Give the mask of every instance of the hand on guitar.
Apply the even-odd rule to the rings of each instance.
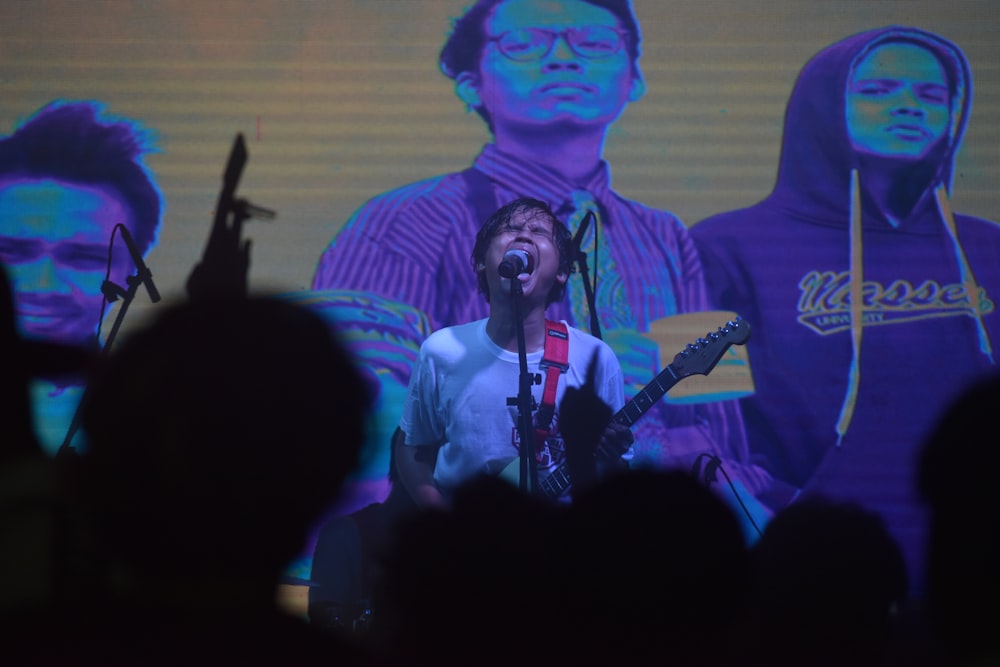
[[[613,410],[600,399],[595,390],[596,353],[588,368],[585,382],[580,388],[568,387],[559,408],[560,416],[560,428],[566,444],[567,465],[571,478],[575,480],[573,489],[579,489],[597,480],[600,476],[599,461],[620,459],[632,444],[634,437],[630,427],[612,421]]]

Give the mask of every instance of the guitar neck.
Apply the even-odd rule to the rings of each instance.
[[[671,363],[649,383],[618,412],[612,418],[613,422],[631,427],[637,421],[674,386],[682,379],[676,372]]]

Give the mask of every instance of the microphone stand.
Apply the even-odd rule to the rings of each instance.
[[[115,321],[106,339],[102,353],[107,354],[113,343],[130,304],[134,300],[135,293],[143,281],[142,276],[138,273],[125,279],[129,289],[124,289],[110,281],[104,281],[101,290],[111,303],[121,297],[122,304],[117,313]]]
[[[579,227],[572,241],[572,255],[582,277],[590,316],[590,333],[599,339],[602,338],[601,330],[597,311],[594,291],[590,281],[586,253],[581,250],[582,239],[589,223],[593,221],[596,227],[596,216],[592,210],[588,210]],[[595,235],[597,230],[595,226]]]
[[[515,399],[518,411],[518,426],[520,434],[520,446],[519,450],[520,464],[519,485],[521,490],[529,494],[537,493],[537,464],[535,450],[534,430],[531,418],[534,401],[530,390],[535,379],[528,371],[526,353],[526,346],[523,317],[521,310],[521,301],[523,294],[521,282],[515,276],[511,279],[511,297],[517,336],[520,371],[518,395]],[[507,405],[511,404],[510,398]]]
[[[101,354],[107,355],[117,335],[125,316],[138,288],[143,282],[143,274],[139,271],[134,275],[126,277],[127,290],[109,280],[102,282],[101,290],[108,302],[113,302],[121,298],[122,302],[112,327],[105,341]],[[55,456],[56,460],[65,460],[74,451],[71,443],[79,428],[81,411],[87,396],[87,388],[76,407],[73,418],[65,436]]]

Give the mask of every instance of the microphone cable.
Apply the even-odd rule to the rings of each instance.
[[[702,453],[697,456],[691,469],[691,475],[708,486],[718,481],[717,472],[721,472],[726,481],[728,488],[736,499],[743,513],[756,533],[758,537],[762,536],[763,531],[738,491],[718,456],[708,453]],[[708,462],[702,471],[702,462],[705,458]]]

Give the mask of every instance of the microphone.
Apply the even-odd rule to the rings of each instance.
[[[572,240],[572,247],[575,259],[580,255],[582,240],[591,221],[595,216],[594,212],[589,209],[581,221],[576,233]]]
[[[152,302],[156,302],[160,301],[160,295],[153,282],[151,272],[146,265],[140,252],[133,238],[125,225],[120,225],[121,234],[127,246],[137,270],[137,276],[144,284]]]
[[[505,278],[514,278],[521,273],[531,273],[533,270],[533,258],[529,253],[521,249],[511,249],[506,252],[498,268],[499,275]]]

